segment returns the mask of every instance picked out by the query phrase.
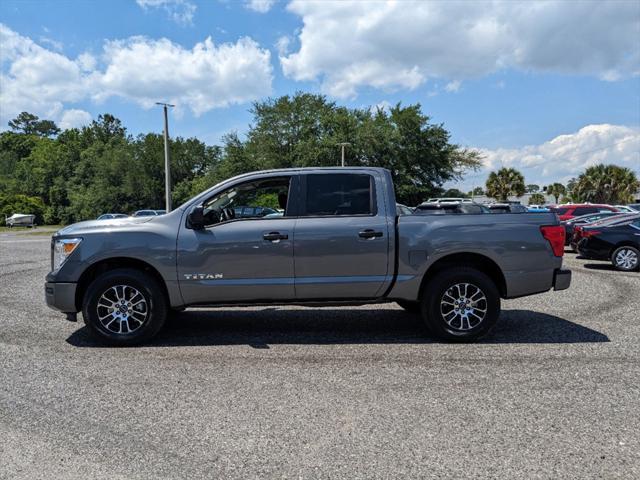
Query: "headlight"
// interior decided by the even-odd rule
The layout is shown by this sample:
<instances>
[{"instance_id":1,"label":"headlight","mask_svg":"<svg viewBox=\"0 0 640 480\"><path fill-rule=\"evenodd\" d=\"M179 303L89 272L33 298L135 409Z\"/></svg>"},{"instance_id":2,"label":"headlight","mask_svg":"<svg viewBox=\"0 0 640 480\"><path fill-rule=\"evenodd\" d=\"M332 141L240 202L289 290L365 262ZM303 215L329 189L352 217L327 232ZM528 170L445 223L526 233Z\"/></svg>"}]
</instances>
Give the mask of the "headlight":
<instances>
[{"instance_id":1,"label":"headlight","mask_svg":"<svg viewBox=\"0 0 640 480\"><path fill-rule=\"evenodd\" d=\"M56 240L53 247L52 270L56 270L61 267L74 250L76 249L82 240L81 238L71 238L69 239L62 239Z\"/></svg>"}]
</instances>

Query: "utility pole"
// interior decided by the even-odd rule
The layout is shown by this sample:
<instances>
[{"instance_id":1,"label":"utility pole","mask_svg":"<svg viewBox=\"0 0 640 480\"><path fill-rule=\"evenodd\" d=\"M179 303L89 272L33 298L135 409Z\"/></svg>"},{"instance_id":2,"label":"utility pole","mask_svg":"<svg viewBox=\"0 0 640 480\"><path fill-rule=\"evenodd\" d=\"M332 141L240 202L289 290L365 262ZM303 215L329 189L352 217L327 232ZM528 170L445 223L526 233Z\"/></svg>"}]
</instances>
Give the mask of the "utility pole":
<instances>
[{"instance_id":1,"label":"utility pole","mask_svg":"<svg viewBox=\"0 0 640 480\"><path fill-rule=\"evenodd\" d=\"M165 207L167 214L172 210L171 193L170 159L169 152L169 144L168 121L168 107L174 107L175 105L160 102L156 102L157 105L163 106L164 114L164 148L165 170Z\"/></svg>"},{"instance_id":2,"label":"utility pole","mask_svg":"<svg viewBox=\"0 0 640 480\"><path fill-rule=\"evenodd\" d=\"M341 166L344 167L345 165L345 147L351 145L351 143L347 142L344 142L336 144L341 147Z\"/></svg>"}]
</instances>

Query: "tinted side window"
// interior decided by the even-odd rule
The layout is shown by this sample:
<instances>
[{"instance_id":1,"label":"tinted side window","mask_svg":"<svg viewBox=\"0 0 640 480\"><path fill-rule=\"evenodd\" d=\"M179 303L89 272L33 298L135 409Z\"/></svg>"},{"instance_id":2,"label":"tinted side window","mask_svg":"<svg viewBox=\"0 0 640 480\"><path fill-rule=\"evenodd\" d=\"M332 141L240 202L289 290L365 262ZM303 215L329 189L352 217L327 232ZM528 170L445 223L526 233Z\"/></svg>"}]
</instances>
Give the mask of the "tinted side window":
<instances>
[{"instance_id":1,"label":"tinted side window","mask_svg":"<svg viewBox=\"0 0 640 480\"><path fill-rule=\"evenodd\" d=\"M364 174L311 174L306 177L306 216L325 215L364 215L372 213L372 179L370 175Z\"/></svg>"},{"instance_id":2,"label":"tinted side window","mask_svg":"<svg viewBox=\"0 0 640 480\"><path fill-rule=\"evenodd\" d=\"M572 215L577 216L589 214L600 212L599 211L601 210L599 208L589 207L577 207Z\"/></svg>"},{"instance_id":3,"label":"tinted side window","mask_svg":"<svg viewBox=\"0 0 640 480\"><path fill-rule=\"evenodd\" d=\"M557 213L557 215L565 215L569 210L569 208L552 208L551 211Z\"/></svg>"}]
</instances>

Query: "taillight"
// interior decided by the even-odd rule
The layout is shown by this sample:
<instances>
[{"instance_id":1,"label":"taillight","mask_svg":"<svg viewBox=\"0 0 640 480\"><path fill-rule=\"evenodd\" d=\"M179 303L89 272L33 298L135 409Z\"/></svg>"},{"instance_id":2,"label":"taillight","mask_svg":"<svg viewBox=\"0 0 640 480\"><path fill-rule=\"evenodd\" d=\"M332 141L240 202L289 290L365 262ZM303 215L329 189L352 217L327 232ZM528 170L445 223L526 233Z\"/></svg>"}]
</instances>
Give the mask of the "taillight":
<instances>
[{"instance_id":1,"label":"taillight","mask_svg":"<svg viewBox=\"0 0 640 480\"><path fill-rule=\"evenodd\" d=\"M562 257L564 253L565 234L565 230L563 226L559 225L555 225L553 226L541 226L540 229L543 236L550 243L553 252L556 257Z\"/></svg>"},{"instance_id":2,"label":"taillight","mask_svg":"<svg viewBox=\"0 0 640 480\"><path fill-rule=\"evenodd\" d=\"M603 232L599 231L593 230L583 230L582 233L582 238L588 238L599 234Z\"/></svg>"}]
</instances>

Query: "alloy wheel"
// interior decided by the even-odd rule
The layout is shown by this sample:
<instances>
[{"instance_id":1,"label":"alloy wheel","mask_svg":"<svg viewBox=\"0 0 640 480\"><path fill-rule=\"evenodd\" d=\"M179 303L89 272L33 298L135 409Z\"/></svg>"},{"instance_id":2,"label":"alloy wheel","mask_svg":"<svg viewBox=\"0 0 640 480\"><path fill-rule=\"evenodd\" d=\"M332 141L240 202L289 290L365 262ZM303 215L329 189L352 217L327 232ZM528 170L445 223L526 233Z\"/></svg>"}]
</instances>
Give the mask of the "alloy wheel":
<instances>
[{"instance_id":1,"label":"alloy wheel","mask_svg":"<svg viewBox=\"0 0 640 480\"><path fill-rule=\"evenodd\" d=\"M441 297L440 304L440 312L443 318L449 327L455 330L462 331L467 331L475 328L481 324L487 313L488 302L485 293L476 285L469 283L457 283L448 288Z\"/></svg>"},{"instance_id":2,"label":"alloy wheel","mask_svg":"<svg viewBox=\"0 0 640 480\"><path fill-rule=\"evenodd\" d=\"M634 251L630 249L622 248L616 253L615 258L616 267L617 266L626 270L632 270L636 268L638 264L638 255Z\"/></svg>"},{"instance_id":3,"label":"alloy wheel","mask_svg":"<svg viewBox=\"0 0 640 480\"><path fill-rule=\"evenodd\" d=\"M128 334L134 332L143 326L147 320L149 311L146 298L140 291L129 285L117 285L109 288L100 296L96 307L98 318L103 327L112 333L121 334Z\"/></svg>"}]
</instances>

